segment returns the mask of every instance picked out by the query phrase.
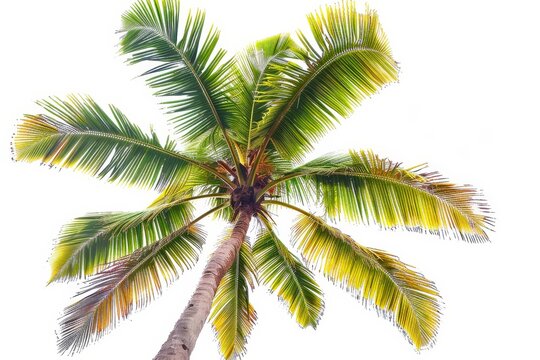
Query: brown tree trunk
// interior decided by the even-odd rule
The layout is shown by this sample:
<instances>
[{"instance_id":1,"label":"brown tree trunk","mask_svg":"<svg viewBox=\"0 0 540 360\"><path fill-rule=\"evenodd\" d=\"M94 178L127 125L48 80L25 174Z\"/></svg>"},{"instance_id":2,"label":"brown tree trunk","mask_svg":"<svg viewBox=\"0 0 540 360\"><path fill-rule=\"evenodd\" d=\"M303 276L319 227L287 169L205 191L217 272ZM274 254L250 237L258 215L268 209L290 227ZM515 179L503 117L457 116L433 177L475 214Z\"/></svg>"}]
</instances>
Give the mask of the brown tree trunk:
<instances>
[{"instance_id":1,"label":"brown tree trunk","mask_svg":"<svg viewBox=\"0 0 540 360\"><path fill-rule=\"evenodd\" d=\"M245 238L252 215L249 211L240 210L237 220L229 239L221 244L212 255L207 264L197 287L181 316L175 325L167 340L163 344L159 352L154 358L154 360L188 360L194 348L197 339L203 327L210 312L212 302L219 284L221 280L233 263Z\"/></svg>"}]
</instances>

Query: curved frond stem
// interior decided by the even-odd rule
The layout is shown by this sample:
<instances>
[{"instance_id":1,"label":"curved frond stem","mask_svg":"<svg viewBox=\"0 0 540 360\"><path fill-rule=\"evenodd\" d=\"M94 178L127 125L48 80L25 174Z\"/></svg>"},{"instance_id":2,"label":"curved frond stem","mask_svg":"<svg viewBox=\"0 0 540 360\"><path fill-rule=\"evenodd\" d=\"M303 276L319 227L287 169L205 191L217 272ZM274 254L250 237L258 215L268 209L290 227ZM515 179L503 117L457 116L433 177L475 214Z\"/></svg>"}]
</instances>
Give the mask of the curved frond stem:
<instances>
[{"instance_id":1,"label":"curved frond stem","mask_svg":"<svg viewBox=\"0 0 540 360\"><path fill-rule=\"evenodd\" d=\"M368 224L373 222L387 229L399 227L407 230L428 232L444 237L448 236L472 242L489 241L486 231L494 224L488 206L481 193L469 185L457 185L450 182L437 172L424 170L426 166L415 166L408 169L402 168L400 163L379 157L371 151L350 151L348 156L323 156L301 166L268 183L257 195L257 200L283 182L286 189L289 185L300 186L315 192L316 200L322 202L330 218L341 219Z\"/></svg>"},{"instance_id":2,"label":"curved frond stem","mask_svg":"<svg viewBox=\"0 0 540 360\"><path fill-rule=\"evenodd\" d=\"M134 144L140 146L145 147L154 151L160 152L166 155L171 156L184 161L198 167L203 170L210 173L215 176L224 181L228 186L232 188L235 186L234 182L229 179L226 175L220 173L215 169L208 165L186 156L173 151L162 148L130 138L121 136L120 135L104 133L96 131L78 131L73 134L80 135L84 135L92 137L96 137L107 138L117 140L125 143Z\"/></svg>"},{"instance_id":3,"label":"curved frond stem","mask_svg":"<svg viewBox=\"0 0 540 360\"><path fill-rule=\"evenodd\" d=\"M214 207L205 212L193 220L193 222L192 220L188 226L190 226L198 222L209 215L226 207L230 205L230 203L228 202L224 202L224 203Z\"/></svg>"},{"instance_id":4,"label":"curved frond stem","mask_svg":"<svg viewBox=\"0 0 540 360\"><path fill-rule=\"evenodd\" d=\"M264 187L260 190L256 197L258 201L268 190L277 185L286 181L296 178L315 175L316 175L322 172L316 169L315 171L305 172L292 173L284 175L281 177L270 182ZM396 180L390 179L388 177L380 176L374 174L370 174L348 171L332 171L331 174L334 175L353 176L361 178L367 178L384 180L393 182L397 184L404 184ZM417 189L426 193L430 193L427 190L421 189ZM411 187L411 185L405 184Z\"/></svg>"},{"instance_id":5,"label":"curved frond stem","mask_svg":"<svg viewBox=\"0 0 540 360\"><path fill-rule=\"evenodd\" d=\"M281 183L296 177L304 176L306 174L298 173L293 173L291 174L287 174L275 180L270 181L269 183L260 190L256 196L256 200L259 200L265 194L273 187Z\"/></svg>"},{"instance_id":6,"label":"curved frond stem","mask_svg":"<svg viewBox=\"0 0 540 360\"><path fill-rule=\"evenodd\" d=\"M261 203L264 204L271 204L280 206L285 207L298 212L304 215L309 216L314 216L313 214L303 209L288 203L283 202L276 200L265 200Z\"/></svg>"},{"instance_id":7,"label":"curved frond stem","mask_svg":"<svg viewBox=\"0 0 540 360\"><path fill-rule=\"evenodd\" d=\"M198 195L190 197L178 199L166 204L158 205L157 208L162 207L167 207L177 205L186 202L188 202L201 199L212 198L226 198L230 197L230 195L225 193L212 193L210 194L206 194Z\"/></svg>"}]
</instances>

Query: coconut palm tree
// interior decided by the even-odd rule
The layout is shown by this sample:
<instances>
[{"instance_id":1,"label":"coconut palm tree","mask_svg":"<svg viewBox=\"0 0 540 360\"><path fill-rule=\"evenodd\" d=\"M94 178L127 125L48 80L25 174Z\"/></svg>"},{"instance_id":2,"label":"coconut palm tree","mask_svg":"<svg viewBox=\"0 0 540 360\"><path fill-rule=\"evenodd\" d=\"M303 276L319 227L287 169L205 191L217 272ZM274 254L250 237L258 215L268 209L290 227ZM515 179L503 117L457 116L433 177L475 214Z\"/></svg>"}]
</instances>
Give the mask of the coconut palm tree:
<instances>
[{"instance_id":1,"label":"coconut palm tree","mask_svg":"<svg viewBox=\"0 0 540 360\"><path fill-rule=\"evenodd\" d=\"M185 270L195 265L206 237L199 222L210 216L222 218L230 224L205 267L200 280L183 313L155 359L188 359L204 324L210 316L223 356L228 359L245 353L246 340L256 321L256 313L248 298L251 290L261 282L280 298L293 318L303 327L316 327L323 311L323 294L311 270L317 270L392 321L418 350L432 343L439 323L440 297L434 284L390 253L363 246L331 224L339 220L378 225L384 229L400 228L475 242L487 241L492 221L485 201L473 187L454 185L424 166L405 167L365 149L341 154L333 153L305 162L305 157L324 135L352 113L359 103L396 79L399 71L375 12L358 13L352 1L328 6L308 16L309 30L293 36L282 33L255 43L230 59L218 45L219 30L206 26L203 11L181 12L179 2L166 0L139 0L123 16L121 50L131 64L151 64L143 75L157 96L162 98L175 136L161 141L153 131L144 132L113 105L103 108L87 96L52 97L39 102L44 113L24 116L13 141L16 159L78 170L115 183L157 190L161 193L149 207L141 211L96 213L77 218L62 228L51 259L52 271L50 282L84 279L83 288L60 321L59 352L76 352L103 335L133 311L144 307ZM284 244L275 229L276 209L287 208L299 214L290 234L294 250ZM196 214L195 201L207 200L211 206ZM245 238L252 222L258 234L252 243ZM308 210L322 208L322 216Z\"/></svg>"}]
</instances>

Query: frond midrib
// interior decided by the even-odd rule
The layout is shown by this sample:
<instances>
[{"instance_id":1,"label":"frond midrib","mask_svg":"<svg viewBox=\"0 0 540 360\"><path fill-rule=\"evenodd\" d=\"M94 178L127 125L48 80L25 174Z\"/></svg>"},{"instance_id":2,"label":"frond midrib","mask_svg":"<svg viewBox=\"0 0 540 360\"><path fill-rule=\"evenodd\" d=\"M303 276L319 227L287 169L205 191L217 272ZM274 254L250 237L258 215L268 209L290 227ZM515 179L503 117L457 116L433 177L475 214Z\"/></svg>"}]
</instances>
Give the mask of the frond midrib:
<instances>
[{"instance_id":1,"label":"frond midrib","mask_svg":"<svg viewBox=\"0 0 540 360\"><path fill-rule=\"evenodd\" d=\"M388 55L380 51L370 48L362 46L356 46L349 49L343 50L337 53L329 58L323 64L316 68L306 80L287 104L287 105L274 122L274 123L267 136L270 138L278 127L280 123L306 87L310 84L317 75L340 58L350 54L350 53L367 51L368 52L373 52L388 58Z\"/></svg>"},{"instance_id":2,"label":"frond midrib","mask_svg":"<svg viewBox=\"0 0 540 360\"><path fill-rule=\"evenodd\" d=\"M239 165L238 155L234 149L233 144L227 133L225 126L221 119L209 94L200 77L195 70L192 63L180 49L164 34L156 29L151 27L138 25L140 26L132 26L128 27L127 31L134 30L140 30L149 31L159 35L160 38L165 41L170 48L179 55L183 64L187 67L199 86L200 89L204 96L206 101L210 108L215 119L223 134L236 165Z\"/></svg>"},{"instance_id":3,"label":"frond midrib","mask_svg":"<svg viewBox=\"0 0 540 360\"><path fill-rule=\"evenodd\" d=\"M355 255L366 260L372 266L377 268L388 277L402 295L406 299L409 306L412 310L415 316L414 317L416 325L420 332L425 335L424 329L421 325L417 310L411 299L411 295L408 289L386 269L383 265L372 258L367 256L363 256L361 250L362 246L358 244L348 235L343 233L338 229L331 226L315 215L311 215L312 221L316 222L331 232L342 236L335 236L347 242L354 251ZM392 312L391 310L386 310L374 304L373 305L382 310ZM373 254L370 249L366 247L366 250ZM399 325L396 319L395 323Z\"/></svg>"},{"instance_id":4,"label":"frond midrib","mask_svg":"<svg viewBox=\"0 0 540 360\"><path fill-rule=\"evenodd\" d=\"M276 238L270 228L268 228L279 254L283 260L287 267L289 269L293 276L292 277L299 290L301 294L301 297L305 307L308 309L308 313L309 313L311 318L311 313L309 304L303 288L298 281L295 270L294 270L292 266L289 262L287 257L283 254L280 245L284 246L282 243L280 244L277 243ZM265 219L265 221L264 221L268 227L269 225Z\"/></svg>"},{"instance_id":5,"label":"frond midrib","mask_svg":"<svg viewBox=\"0 0 540 360\"><path fill-rule=\"evenodd\" d=\"M265 72L270 66L272 61L276 58L282 53L286 52L288 50L282 50L277 53L271 56L268 60L264 68L261 72L256 82L255 90L254 88L253 93L253 98L250 117L247 146L246 150L249 151L250 146L251 142L251 131L253 123L253 119L256 102L255 98L256 99L258 92L259 87L262 83L262 81L265 77Z\"/></svg>"},{"instance_id":6,"label":"frond midrib","mask_svg":"<svg viewBox=\"0 0 540 360\"><path fill-rule=\"evenodd\" d=\"M300 284L296 275L295 269L293 269L292 265L287 261L286 257L283 256L280 249L278 249L278 251L283 258L285 263L287 267L290 271L293 276L292 277L299 290L300 291L302 300L311 318L311 308L308 303L306 295L303 288ZM312 320L314 319L309 319Z\"/></svg>"},{"instance_id":7,"label":"frond midrib","mask_svg":"<svg viewBox=\"0 0 540 360\"><path fill-rule=\"evenodd\" d=\"M422 332L420 333L425 334L422 326L421 326L418 314L416 307L412 305L413 303L410 297L411 295L407 288L387 270L383 265L372 259L368 258L369 263L376 267L386 275L394 284L398 290L406 299L415 316L415 321L417 328ZM360 256L359 251L357 248L359 245L354 242L348 235L344 234L347 242L351 245L357 255ZM398 324L396 319L396 324Z\"/></svg>"},{"instance_id":8,"label":"frond midrib","mask_svg":"<svg viewBox=\"0 0 540 360\"><path fill-rule=\"evenodd\" d=\"M41 139L33 144L34 147L37 144L47 138L62 137L68 135L88 136L101 138L112 139L129 144L140 146L163 154L169 156L171 156L189 163L198 167L218 177L229 185L233 185L233 183L227 178L208 165L191 158L155 145L136 139L121 135L91 130L59 131L59 129L55 127L56 133L50 133L45 136L41 137Z\"/></svg>"}]
</instances>

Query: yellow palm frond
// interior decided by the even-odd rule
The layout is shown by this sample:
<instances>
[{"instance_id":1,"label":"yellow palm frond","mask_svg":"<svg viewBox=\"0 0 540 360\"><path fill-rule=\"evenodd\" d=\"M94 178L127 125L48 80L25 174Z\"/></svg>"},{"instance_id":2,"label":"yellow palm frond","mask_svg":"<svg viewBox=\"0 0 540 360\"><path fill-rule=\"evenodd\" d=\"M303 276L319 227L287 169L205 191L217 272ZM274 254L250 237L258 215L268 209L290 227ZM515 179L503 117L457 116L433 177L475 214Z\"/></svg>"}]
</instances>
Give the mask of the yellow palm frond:
<instances>
[{"instance_id":1,"label":"yellow palm frond","mask_svg":"<svg viewBox=\"0 0 540 360\"><path fill-rule=\"evenodd\" d=\"M66 308L60 323L60 338L58 342L59 351L73 353L85 347L90 341L100 338L119 321L124 319L134 310L143 308L158 295L161 293L163 286L171 282L178 277L180 273L194 265L204 241L204 235L201 229L196 225L192 225L173 232L165 238L120 259L93 277L86 281L84 290L78 294L79 300Z\"/></svg>"},{"instance_id":2,"label":"yellow palm frond","mask_svg":"<svg viewBox=\"0 0 540 360\"><path fill-rule=\"evenodd\" d=\"M62 228L51 258L51 281L59 281L83 278L102 270L112 262L135 251L159 240L185 225L191 220L194 207L188 202L179 202L161 206L152 207L142 211L130 212L111 212L90 214L73 220Z\"/></svg>"},{"instance_id":3,"label":"yellow palm frond","mask_svg":"<svg viewBox=\"0 0 540 360\"><path fill-rule=\"evenodd\" d=\"M261 282L269 287L271 291L276 293L278 297L284 301L289 311L301 327L316 327L324 309L323 293L310 270L305 267L299 259L288 250L268 224L266 228L260 232L253 247L254 257Z\"/></svg>"},{"instance_id":4,"label":"yellow palm frond","mask_svg":"<svg viewBox=\"0 0 540 360\"><path fill-rule=\"evenodd\" d=\"M307 262L311 264L333 281L362 299L366 305L373 306L385 316L389 318L404 331L408 338L417 349L429 346L434 340L439 323L440 310L439 295L435 285L421 274L414 271L396 257L383 251L362 246L357 243L350 237L339 230L330 226L321 219L312 215L302 214L293 227L293 240Z\"/></svg>"},{"instance_id":5,"label":"yellow palm frond","mask_svg":"<svg viewBox=\"0 0 540 360\"><path fill-rule=\"evenodd\" d=\"M382 158L370 151L350 151L349 155L327 155L309 162L293 170L267 186L277 186L277 194L294 198L295 194L302 194L296 197L302 202L309 200L322 203L329 218L338 220L342 218L355 222L367 224L374 222L384 228L402 227L414 231L425 231L445 237L450 236L472 242L483 242L488 240L487 230L493 225L493 218L489 216L489 208L481 194L471 186L454 184L446 180L438 172L426 172L424 165L406 169L399 163Z\"/></svg>"},{"instance_id":6,"label":"yellow palm frond","mask_svg":"<svg viewBox=\"0 0 540 360\"><path fill-rule=\"evenodd\" d=\"M249 302L249 290L254 288L256 279L256 271L251 248L247 242L243 242L238 255L233 264L222 279L220 283L213 301L210 317L219 345L221 353L225 359L232 359L245 353L246 347L247 339L256 321L257 317L255 310Z\"/></svg>"}]
</instances>

